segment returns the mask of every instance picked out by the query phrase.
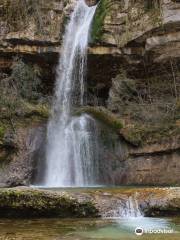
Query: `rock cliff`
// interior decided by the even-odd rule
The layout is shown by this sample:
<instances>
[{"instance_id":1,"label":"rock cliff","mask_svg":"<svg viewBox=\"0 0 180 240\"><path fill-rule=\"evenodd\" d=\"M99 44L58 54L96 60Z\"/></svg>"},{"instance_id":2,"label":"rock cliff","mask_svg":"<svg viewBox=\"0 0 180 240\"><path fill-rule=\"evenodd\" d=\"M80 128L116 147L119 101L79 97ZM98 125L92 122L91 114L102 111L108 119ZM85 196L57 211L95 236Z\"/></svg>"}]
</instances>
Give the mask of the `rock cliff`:
<instances>
[{"instance_id":1,"label":"rock cliff","mask_svg":"<svg viewBox=\"0 0 180 240\"><path fill-rule=\"evenodd\" d=\"M100 118L100 122L108 118L113 119L113 124L106 120L104 125L107 138L113 140L114 144L109 144L109 141L104 141L102 147L103 161L102 166L106 166L107 177L103 179L109 183L122 184L161 184L165 185L180 184L179 172L180 168L180 75L179 67L180 57L180 1L168 0L136 0L123 0L119 1L109 0L100 0L93 23L89 48L87 81L88 89L88 104L96 110L89 113L98 118L103 114ZM57 63L65 26L76 1L70 0L41 0L37 1L27 0L2 0L0 6L0 83L11 77L16 56L37 73L37 64L40 74L41 86L39 90L42 96L31 103L31 110L25 108L25 115L13 110L13 114L5 116L8 108L1 104L0 109L1 114L0 121L0 159L7 159L7 152L4 143L6 132L22 128L17 122L27 120L27 126L33 127L34 118L42 123L48 116L38 106L47 105L52 94L52 90L55 77L55 67ZM120 128L113 128L115 118L122 123ZM26 185L29 180L24 182L24 177L20 177L20 181ZM11 155L8 160L13 164ZM122 157L121 148L124 152ZM101 110L99 115L99 106ZM95 1L87 1L91 3Z\"/></svg>"},{"instance_id":2,"label":"rock cliff","mask_svg":"<svg viewBox=\"0 0 180 240\"><path fill-rule=\"evenodd\" d=\"M91 82L97 93L98 97L104 105L109 111L114 113L117 118L122 121L123 126L119 131L120 135L124 140L120 139L122 147L125 149L125 156L117 157L120 156L119 147L107 151L108 160L106 165L112 182L128 184L179 184L180 180L178 176L180 156L179 147L180 132L179 119L180 118L179 105L180 90L179 65L180 56L179 49L180 3L177 1L164 0L160 1L156 0L152 1L120 1L106 0L100 2L98 6L92 28L92 39L90 47L90 64L89 69ZM95 61L99 61L99 67L92 63ZM105 150L110 147L105 146Z\"/></svg>"}]
</instances>

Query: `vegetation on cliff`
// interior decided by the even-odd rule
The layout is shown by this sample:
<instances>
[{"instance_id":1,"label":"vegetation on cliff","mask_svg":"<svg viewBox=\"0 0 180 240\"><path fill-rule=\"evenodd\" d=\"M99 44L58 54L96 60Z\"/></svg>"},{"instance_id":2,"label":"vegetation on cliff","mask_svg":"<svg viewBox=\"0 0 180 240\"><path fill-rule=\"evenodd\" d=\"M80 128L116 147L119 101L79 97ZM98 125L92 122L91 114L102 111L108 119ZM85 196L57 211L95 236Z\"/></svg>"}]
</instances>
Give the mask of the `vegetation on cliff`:
<instances>
[{"instance_id":1,"label":"vegetation on cliff","mask_svg":"<svg viewBox=\"0 0 180 240\"><path fill-rule=\"evenodd\" d=\"M156 27L162 26L161 6L159 0L151 0L141 1L143 0L135 1L129 1L125 3L121 1L104 0L99 2L94 19L92 25L92 34L91 32L92 40L93 44L103 44L107 42L111 45L116 45L121 48L125 46L129 42L133 39L139 37L139 32L145 32L149 29Z\"/></svg>"},{"instance_id":2,"label":"vegetation on cliff","mask_svg":"<svg viewBox=\"0 0 180 240\"><path fill-rule=\"evenodd\" d=\"M144 80L138 79L128 78L123 70L121 70L119 75L115 78L114 77L112 88L110 92L109 102L108 106L110 110L117 114L124 122L124 127L121 131L125 139L137 146L140 145L150 143L157 143L169 138L180 134L179 120L180 114L179 103L180 99L179 80L179 72L177 68L176 71L165 72L158 75L156 73L143 79Z\"/></svg>"},{"instance_id":3,"label":"vegetation on cliff","mask_svg":"<svg viewBox=\"0 0 180 240\"><path fill-rule=\"evenodd\" d=\"M8 28L12 31L16 31L21 30L26 28L29 23L29 19L33 16L35 23L40 32L41 31L43 30L42 25L42 19L41 14L42 16L41 9L43 1L43 0L36 1L32 0L15 0L17 1L6 0L4 4L2 9L3 13L3 18L7 23Z\"/></svg>"},{"instance_id":4,"label":"vegetation on cliff","mask_svg":"<svg viewBox=\"0 0 180 240\"><path fill-rule=\"evenodd\" d=\"M108 126L109 127L119 132L123 125L122 121L119 119L112 113L105 108L101 107L97 107L85 106L87 107L83 107L78 110L77 110L75 114L87 113L91 115L96 119L102 122Z\"/></svg>"},{"instance_id":5,"label":"vegetation on cliff","mask_svg":"<svg viewBox=\"0 0 180 240\"><path fill-rule=\"evenodd\" d=\"M103 33L103 24L106 14L108 10L108 5L110 4L108 0L104 0L99 2L97 8L92 25L92 29L91 34L92 42L97 42L101 40L101 37Z\"/></svg>"},{"instance_id":6,"label":"vegetation on cliff","mask_svg":"<svg viewBox=\"0 0 180 240\"><path fill-rule=\"evenodd\" d=\"M33 1L35 0L16 0L14 1L10 0L6 0L2 6L1 10L2 12L2 20L4 20L7 24L8 31L14 31L14 32L26 29L29 25L30 22L35 24L37 30L36 34L41 34L43 35L48 33L48 31L46 31L46 27L49 26L48 20L50 16L46 15L46 19L44 16L44 12L46 12L47 13L48 7L52 9L53 5L51 1L43 0Z\"/></svg>"},{"instance_id":7,"label":"vegetation on cliff","mask_svg":"<svg viewBox=\"0 0 180 240\"><path fill-rule=\"evenodd\" d=\"M34 123L39 121L41 122L48 117L48 103L41 92L41 72L38 66L34 65L28 65L21 60L22 59L15 58L12 65L10 75L5 74L1 76L2 78L0 82L0 89L1 93L0 98L0 148L3 149L1 156L1 160L8 160L7 156L9 156L12 151L16 147L13 142L7 136L11 135L15 135L18 128L24 127L28 127Z\"/></svg>"}]
</instances>

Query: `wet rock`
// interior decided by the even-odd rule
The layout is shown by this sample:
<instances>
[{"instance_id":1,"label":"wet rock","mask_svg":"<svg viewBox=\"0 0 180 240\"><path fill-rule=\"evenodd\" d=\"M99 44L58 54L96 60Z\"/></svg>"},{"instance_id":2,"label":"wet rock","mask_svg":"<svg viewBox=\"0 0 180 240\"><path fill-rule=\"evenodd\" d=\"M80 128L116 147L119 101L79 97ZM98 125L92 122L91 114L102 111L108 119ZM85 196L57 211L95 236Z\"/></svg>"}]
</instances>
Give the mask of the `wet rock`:
<instances>
[{"instance_id":1,"label":"wet rock","mask_svg":"<svg viewBox=\"0 0 180 240\"><path fill-rule=\"evenodd\" d=\"M99 0L85 0L86 4L90 7L93 6L97 4Z\"/></svg>"},{"instance_id":2,"label":"wet rock","mask_svg":"<svg viewBox=\"0 0 180 240\"><path fill-rule=\"evenodd\" d=\"M151 194L142 205L142 206L145 216L167 216L180 215L180 191L178 190L179 188L169 188L164 189L159 189L159 193L158 194L152 193Z\"/></svg>"}]
</instances>

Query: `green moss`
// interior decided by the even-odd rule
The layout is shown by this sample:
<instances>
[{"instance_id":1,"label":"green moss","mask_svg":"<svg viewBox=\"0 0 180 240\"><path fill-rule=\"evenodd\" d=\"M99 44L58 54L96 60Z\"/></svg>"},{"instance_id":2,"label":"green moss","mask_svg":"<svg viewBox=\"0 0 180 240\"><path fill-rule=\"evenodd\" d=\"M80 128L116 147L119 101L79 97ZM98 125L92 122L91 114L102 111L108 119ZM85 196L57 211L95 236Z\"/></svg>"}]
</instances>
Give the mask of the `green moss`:
<instances>
[{"instance_id":1,"label":"green moss","mask_svg":"<svg viewBox=\"0 0 180 240\"><path fill-rule=\"evenodd\" d=\"M87 106L82 108L77 111L76 110L76 114L87 113L91 115L98 120L101 121L113 129L117 131L119 131L123 126L122 121L116 117L116 116L106 109L102 107L93 107Z\"/></svg>"},{"instance_id":2,"label":"green moss","mask_svg":"<svg viewBox=\"0 0 180 240\"><path fill-rule=\"evenodd\" d=\"M157 123L157 125L136 125L129 127L127 126L121 130L121 133L125 140L136 146L140 146L144 145L149 144L159 143L166 139L169 140L169 137L172 136L179 136L180 134L180 128L176 126L177 125L173 122L167 122L163 123Z\"/></svg>"},{"instance_id":3,"label":"green moss","mask_svg":"<svg viewBox=\"0 0 180 240\"><path fill-rule=\"evenodd\" d=\"M50 217L92 217L97 216L98 212L93 203L88 201L78 202L78 200L70 196L63 194L58 194L53 192L47 191L43 191L27 189L26 190L22 189L5 189L0 191L0 215L3 216L23 217L28 215L34 217L45 217L43 216Z\"/></svg>"},{"instance_id":4,"label":"green moss","mask_svg":"<svg viewBox=\"0 0 180 240\"><path fill-rule=\"evenodd\" d=\"M2 121L0 118L0 156L1 160L4 159L4 155L5 155L1 149L2 147L3 149L4 143L4 137L8 129L11 129L11 127L9 123L7 122L9 121Z\"/></svg>"},{"instance_id":5,"label":"green moss","mask_svg":"<svg viewBox=\"0 0 180 240\"><path fill-rule=\"evenodd\" d=\"M5 132L5 127L4 126L0 126L0 138L1 140L4 136Z\"/></svg>"},{"instance_id":6,"label":"green moss","mask_svg":"<svg viewBox=\"0 0 180 240\"><path fill-rule=\"evenodd\" d=\"M108 9L109 1L107 0L100 0L100 1L97 8L93 21L92 26L92 30L91 34L92 40L93 42L97 42L100 41L103 33L103 25L105 17L108 11Z\"/></svg>"},{"instance_id":7,"label":"green moss","mask_svg":"<svg viewBox=\"0 0 180 240\"><path fill-rule=\"evenodd\" d=\"M142 145L143 142L142 141L141 129L136 128L128 129L126 127L126 129L122 131L122 134L126 141L127 141L136 146Z\"/></svg>"},{"instance_id":8,"label":"green moss","mask_svg":"<svg viewBox=\"0 0 180 240\"><path fill-rule=\"evenodd\" d=\"M23 112L24 110L23 114L25 118L27 118L33 116L37 116L41 118L47 119L49 116L49 108L48 104L33 104L28 102L24 102L23 105Z\"/></svg>"}]
</instances>

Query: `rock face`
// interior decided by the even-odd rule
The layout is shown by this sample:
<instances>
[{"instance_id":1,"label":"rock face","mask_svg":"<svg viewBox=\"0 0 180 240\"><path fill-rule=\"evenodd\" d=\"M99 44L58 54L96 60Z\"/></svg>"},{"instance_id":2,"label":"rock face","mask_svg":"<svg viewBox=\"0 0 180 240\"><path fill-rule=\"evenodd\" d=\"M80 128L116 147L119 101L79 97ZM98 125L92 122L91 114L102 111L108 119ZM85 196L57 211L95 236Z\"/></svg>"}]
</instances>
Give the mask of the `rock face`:
<instances>
[{"instance_id":1,"label":"rock face","mask_svg":"<svg viewBox=\"0 0 180 240\"><path fill-rule=\"evenodd\" d=\"M118 119L122 121L123 127L119 132L119 140L116 139L114 148L109 149L107 145L103 148L106 153L105 164L110 181L119 184L180 184L178 173L180 169L179 163L180 159L179 148L180 131L179 118L180 77L179 72L179 62L180 58L179 47L180 6L178 2L169 0L157 1L114 1L108 0L100 2L97 10L92 29L92 43L90 49L90 62L97 58L101 59L101 68L105 70L99 74L99 70L90 65L91 77L91 81L99 95L99 99L103 96L103 102L105 106L116 115ZM111 79L107 73L107 65L111 70ZM125 151L123 157L120 153L120 145ZM99 86L95 85L101 78ZM170 107L170 112L166 109ZM116 63L111 65L114 60ZM106 58L106 62L102 60ZM171 89L174 89L172 94Z\"/></svg>"},{"instance_id":2,"label":"rock face","mask_svg":"<svg viewBox=\"0 0 180 240\"><path fill-rule=\"evenodd\" d=\"M179 159L180 159L179 146L176 150L176 148L167 147L167 142L163 145L156 144L153 149L152 145L140 148L134 148L130 147L122 143L118 145L122 148L126 150L126 155L119 160L111 157L111 163L106 162L108 168L109 176L114 176L109 179L116 184L127 184L132 185L130 184L141 185L160 185L164 186L169 185L175 185L179 186L180 181L179 172L180 168ZM115 148L115 153L117 150Z\"/></svg>"},{"instance_id":3,"label":"rock face","mask_svg":"<svg viewBox=\"0 0 180 240\"><path fill-rule=\"evenodd\" d=\"M167 0L123 1L105 0L99 2L93 23L89 48L87 80L88 94L88 104L92 107L102 107L106 109L104 119L108 120L103 123L101 153L103 157L101 162L102 180L107 183L117 184L180 185L179 173L180 167L180 148L179 144L180 134L180 71L179 67L180 59L180 5L178 1ZM52 94L52 88L55 77L55 67L58 60L65 24L75 4L74 0L57 0L28 1L29 6L25 6L26 1L22 0L9 1L3 0L0 4L0 57L0 76L10 73L13 57L19 55L27 64L36 63L42 69L43 88L49 88L48 94ZM19 182L20 185L29 183L29 174L33 168L30 161L26 161L25 152L19 160L12 161L9 167L0 170L0 180L3 184L7 182L8 171L12 176L19 176L21 163L25 161L23 169L28 162L27 173L23 170L21 181L8 180L10 185ZM116 122L122 122L122 127L114 129L112 125ZM4 158L7 152L0 148L0 157ZM23 144L28 140L31 134L26 132ZM97 1L87 1L88 6L94 5ZM9 146L13 142L8 136ZM112 116L113 124L108 119ZM10 148L15 150L16 145ZM28 154L30 148L26 148ZM115 116L119 121L114 120Z\"/></svg>"},{"instance_id":4,"label":"rock face","mask_svg":"<svg viewBox=\"0 0 180 240\"><path fill-rule=\"evenodd\" d=\"M43 151L43 147L45 138L45 126L40 126L36 125L32 127L23 128L19 128L14 136L13 141L13 145L14 147L6 145L3 151L9 156L4 157L5 160L1 163L0 172L0 186L10 186L29 185L32 181L33 173L35 169L38 159L38 155Z\"/></svg>"},{"instance_id":5,"label":"rock face","mask_svg":"<svg viewBox=\"0 0 180 240\"><path fill-rule=\"evenodd\" d=\"M14 57L18 55L18 56L28 63L36 63L43 69L44 75L44 80L47 85L53 85L55 74L54 67L57 63L60 50L61 42L64 30L65 21L68 19L70 11L71 11L74 5L74 1L63 0L61 1L55 0L51 1L45 0L35 1L26 1L22 0L8 1L5 0L0 2L0 10L1 14L0 21L0 69L5 72L9 72Z\"/></svg>"},{"instance_id":6,"label":"rock face","mask_svg":"<svg viewBox=\"0 0 180 240\"><path fill-rule=\"evenodd\" d=\"M171 0L155 1L143 1L139 0L135 2L133 1L118 1L106 0L100 2L96 14L92 29L92 46L89 51L94 55L98 56L102 56L106 55L106 58L110 57L109 65L115 58L120 64L121 68L124 67L127 74L134 78L140 79L142 76L142 82L150 73L151 77L153 73L159 75L159 73L163 71L162 68L171 69L170 59L173 63L174 59L179 65L179 40L180 8L179 3ZM105 85L111 84L113 76L109 79L105 71L106 77L104 81ZM95 69L91 69L94 73L94 77L91 76L92 81L97 82ZM113 74L117 75L116 67ZM101 67L106 69L106 63ZM110 65L112 70L114 65ZM101 77L103 80L103 72ZM100 60L102 65L103 60Z\"/></svg>"},{"instance_id":7,"label":"rock face","mask_svg":"<svg viewBox=\"0 0 180 240\"><path fill-rule=\"evenodd\" d=\"M134 3L134 1L120 1L115 2L110 0L106 0L101 2L97 12L97 20L95 19L93 31L93 37L95 41L97 41L105 46L121 48L123 54L128 58L128 56L135 55L134 63L138 65L138 61L146 55L152 54L150 63L154 62L165 61L174 54L178 56L179 52L177 51L179 39L179 33L178 26L180 21L179 16L180 8L179 3L170 0L156 1L143 1L139 0ZM165 32L162 31L165 26ZM97 21L101 18L101 22Z\"/></svg>"},{"instance_id":8,"label":"rock face","mask_svg":"<svg viewBox=\"0 0 180 240\"><path fill-rule=\"evenodd\" d=\"M93 6L97 4L99 0L85 0L86 4L90 7Z\"/></svg>"},{"instance_id":9,"label":"rock face","mask_svg":"<svg viewBox=\"0 0 180 240\"><path fill-rule=\"evenodd\" d=\"M3 55L8 55L8 53L31 54L41 54L39 55L48 54L59 53L60 40L62 36L63 26L64 16L65 18L64 11L66 1L57 1L55 0L50 2L45 0L43 1L39 1L36 3L16 0L11 3L11 1L1 1L1 9L2 13L1 18L1 33L0 37L1 45L1 52L6 53ZM20 18L16 20L15 15L16 17L18 13ZM27 7L27 10L24 8Z\"/></svg>"}]
</instances>

